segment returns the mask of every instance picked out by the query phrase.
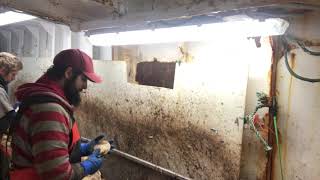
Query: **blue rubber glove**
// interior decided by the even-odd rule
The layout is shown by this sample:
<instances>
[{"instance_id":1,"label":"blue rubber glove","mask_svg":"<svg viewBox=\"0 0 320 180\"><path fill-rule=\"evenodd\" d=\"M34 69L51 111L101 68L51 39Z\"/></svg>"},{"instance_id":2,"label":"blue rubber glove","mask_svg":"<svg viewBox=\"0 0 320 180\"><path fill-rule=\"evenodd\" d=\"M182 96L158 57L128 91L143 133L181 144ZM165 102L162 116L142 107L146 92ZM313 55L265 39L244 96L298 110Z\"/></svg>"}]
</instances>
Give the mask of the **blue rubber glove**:
<instances>
[{"instance_id":1,"label":"blue rubber glove","mask_svg":"<svg viewBox=\"0 0 320 180\"><path fill-rule=\"evenodd\" d=\"M93 174L101 168L102 164L102 163L104 159L100 154L100 150L98 149L97 149L89 156L87 160L81 162L80 164L84 169L85 176Z\"/></svg>"},{"instance_id":2,"label":"blue rubber glove","mask_svg":"<svg viewBox=\"0 0 320 180\"><path fill-rule=\"evenodd\" d=\"M100 140L104 138L106 136L103 134L96 137L96 138L87 143L82 143L80 144L80 148L81 156L87 156L91 154L94 150L94 146L98 144Z\"/></svg>"}]
</instances>

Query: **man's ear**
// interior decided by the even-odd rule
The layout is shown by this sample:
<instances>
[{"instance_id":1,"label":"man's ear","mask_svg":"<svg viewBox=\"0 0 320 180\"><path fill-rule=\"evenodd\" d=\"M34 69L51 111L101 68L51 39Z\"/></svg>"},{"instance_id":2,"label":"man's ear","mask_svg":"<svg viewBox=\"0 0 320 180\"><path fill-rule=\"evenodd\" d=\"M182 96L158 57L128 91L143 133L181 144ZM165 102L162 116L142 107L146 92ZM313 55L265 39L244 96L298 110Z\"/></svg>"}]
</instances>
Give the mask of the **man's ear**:
<instances>
[{"instance_id":1,"label":"man's ear","mask_svg":"<svg viewBox=\"0 0 320 180\"><path fill-rule=\"evenodd\" d=\"M73 74L72 69L73 71L72 67L67 67L67 69L65 71L64 75L66 79L70 80L71 79Z\"/></svg>"}]
</instances>

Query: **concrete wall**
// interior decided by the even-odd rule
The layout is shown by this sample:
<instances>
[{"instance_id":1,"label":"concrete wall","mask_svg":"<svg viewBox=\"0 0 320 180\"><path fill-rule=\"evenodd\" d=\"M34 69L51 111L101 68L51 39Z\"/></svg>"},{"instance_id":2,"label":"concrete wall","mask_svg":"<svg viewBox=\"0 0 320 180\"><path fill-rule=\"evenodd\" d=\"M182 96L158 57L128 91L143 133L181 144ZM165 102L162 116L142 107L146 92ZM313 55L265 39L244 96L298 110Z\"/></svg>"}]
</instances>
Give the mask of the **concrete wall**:
<instances>
[{"instance_id":1,"label":"concrete wall","mask_svg":"<svg viewBox=\"0 0 320 180\"><path fill-rule=\"evenodd\" d=\"M198 63L190 64L183 63L176 68L175 84L173 90L162 88L143 86L114 80L119 79L127 79L125 63L113 61L108 64L123 63L122 70L115 71L114 67L98 65L99 69L103 70L106 81L103 85L92 89L94 93L89 93L83 105L83 110L80 114L80 118L93 120L85 122L86 133L89 137L100 131L105 131L118 142L118 147L122 150L195 179L237 179L239 175L240 156L241 152L242 122L236 119L244 114L244 105L247 76L247 64L241 64L237 61L242 54L231 54L221 59L207 55L215 48L205 44L193 44L193 50L206 48L206 54L197 54ZM130 177L134 179L143 179L151 177L140 171L132 171L126 162L121 170L110 167L105 169L109 179L124 179ZM158 51L161 48L156 47L147 51L140 51L144 54ZM229 76L231 71L236 72L237 76ZM211 128L217 129L218 133L214 133ZM99 123L101 127L94 127ZM230 67L230 62L235 65ZM222 71L228 67L228 71Z\"/></svg>"},{"instance_id":2,"label":"concrete wall","mask_svg":"<svg viewBox=\"0 0 320 180\"><path fill-rule=\"evenodd\" d=\"M282 153L284 172L285 179L296 180L314 180L319 179L320 175L319 166L320 168L320 155L319 151L320 145L320 135L319 131L320 125L319 121L320 109L320 83L311 83L302 81L290 76L284 64L283 57L279 62L278 66L277 85L277 91L279 107L279 112L278 116ZM320 35L319 30L320 24L319 20L320 14L316 13L293 19L292 18L289 33L294 36L311 42L311 49L315 51L320 51L319 45ZM297 73L312 78L320 78L320 64L319 57L312 56L305 53L299 48L291 51L289 62ZM278 152L274 164L274 180L281 180L278 160L279 155Z\"/></svg>"},{"instance_id":3,"label":"concrete wall","mask_svg":"<svg viewBox=\"0 0 320 180\"><path fill-rule=\"evenodd\" d=\"M176 44L144 46L126 46L115 50L114 56L119 59L127 60L128 66L134 70L131 66L136 61L152 61L154 56L160 61L167 61L171 62L183 59L179 49L182 46L186 48L188 53L193 57L193 61L187 63L183 61L181 66L177 66L176 76L174 90L181 88L198 88L205 84L210 86L204 88L211 90L202 93L214 95L219 97L228 87L231 83L216 83L215 80L219 79L223 81L234 76L239 69L244 68L243 65L250 62L249 80L246 93L246 113L250 113L254 108L256 104L256 91L262 91L268 93L269 88L268 83L268 75L271 59L271 49L267 39L262 39L262 47L258 49L254 47L242 47L238 45L236 40L233 41L234 45L228 44L226 48L224 43L216 42L215 46L211 47L207 45L199 43ZM246 134L242 147L244 149L242 153L243 159L240 178L244 179L263 179L265 172L266 160L266 156L263 148L251 130L245 128ZM195 70L198 59L207 60L202 67L198 66L200 71L196 72ZM230 53L233 60L237 60L237 65L225 60L230 57ZM219 89L219 85L221 87L220 91L212 91L210 88L214 87ZM190 69L185 73L179 72L179 69ZM229 116L227 110L221 112L225 116ZM226 102L228 97L221 96ZM218 61L225 61L222 64ZM226 38L225 42L229 42ZM130 78L130 73L127 77Z\"/></svg>"},{"instance_id":4,"label":"concrete wall","mask_svg":"<svg viewBox=\"0 0 320 180\"><path fill-rule=\"evenodd\" d=\"M245 93L247 78L247 69L245 64L240 67L236 58L226 57L221 65L221 59L205 59L212 61L209 66L201 63L197 64L183 64L176 69L175 89L171 90L163 88L151 87L132 84L126 82L115 81L115 79L126 79L126 65L122 62L113 61L106 63L101 61L97 66L106 80L102 85L97 85L87 95L80 112L79 117L84 120L80 126L84 133L91 137L99 132L103 131L116 140L119 149L175 171L195 179L237 179L239 175L240 156L241 152L242 122L236 119L244 114ZM116 169L108 166L105 170L108 179L143 179L150 178L146 174L126 168ZM225 69L230 62L236 64L228 70L238 72L237 76L230 76L228 71L223 72L218 68ZM111 64L123 63L122 71L115 71ZM217 129L218 133L214 133L211 128ZM122 165L126 167L127 163Z\"/></svg>"}]
</instances>

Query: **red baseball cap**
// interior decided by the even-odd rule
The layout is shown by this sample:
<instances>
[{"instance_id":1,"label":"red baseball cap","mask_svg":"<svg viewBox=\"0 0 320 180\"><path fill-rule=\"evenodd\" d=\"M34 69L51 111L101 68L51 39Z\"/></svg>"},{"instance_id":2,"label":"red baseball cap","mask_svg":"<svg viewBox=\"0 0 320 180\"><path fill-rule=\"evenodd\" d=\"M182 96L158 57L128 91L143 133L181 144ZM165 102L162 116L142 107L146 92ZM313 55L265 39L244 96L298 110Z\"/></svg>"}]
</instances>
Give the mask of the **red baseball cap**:
<instances>
[{"instance_id":1,"label":"red baseball cap","mask_svg":"<svg viewBox=\"0 0 320 180\"><path fill-rule=\"evenodd\" d=\"M102 82L102 78L95 73L94 71L93 64L93 60L87 54L82 51L78 49L68 49L60 52L55 56L53 62L54 66L59 67L71 67L74 69L81 71L89 80L93 82L98 83Z\"/></svg>"}]
</instances>

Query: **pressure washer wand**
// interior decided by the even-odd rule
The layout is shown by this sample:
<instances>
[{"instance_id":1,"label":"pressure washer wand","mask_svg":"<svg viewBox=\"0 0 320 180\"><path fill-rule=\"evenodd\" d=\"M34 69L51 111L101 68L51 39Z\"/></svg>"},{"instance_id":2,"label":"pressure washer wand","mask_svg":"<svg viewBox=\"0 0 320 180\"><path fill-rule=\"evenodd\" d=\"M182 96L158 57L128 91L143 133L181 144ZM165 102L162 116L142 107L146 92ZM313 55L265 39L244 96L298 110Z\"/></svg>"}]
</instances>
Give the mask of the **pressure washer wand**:
<instances>
[{"instance_id":1,"label":"pressure washer wand","mask_svg":"<svg viewBox=\"0 0 320 180\"><path fill-rule=\"evenodd\" d=\"M171 177L180 180L191 180L193 179L189 178L177 173L170 170L157 165L142 159L124 152L119 150L115 148L113 148L109 151L111 155L112 154L113 154L128 160L143 166L154 170L160 173ZM82 137L80 138L85 141L90 141L90 139Z\"/></svg>"},{"instance_id":2,"label":"pressure washer wand","mask_svg":"<svg viewBox=\"0 0 320 180\"><path fill-rule=\"evenodd\" d=\"M129 154L121 151L117 149L113 149L112 148L111 153L129 160L141 165L152 169L162 174L163 174L167 175L176 179L183 180L192 180L189 178L184 176L167 169L142 159Z\"/></svg>"}]
</instances>

